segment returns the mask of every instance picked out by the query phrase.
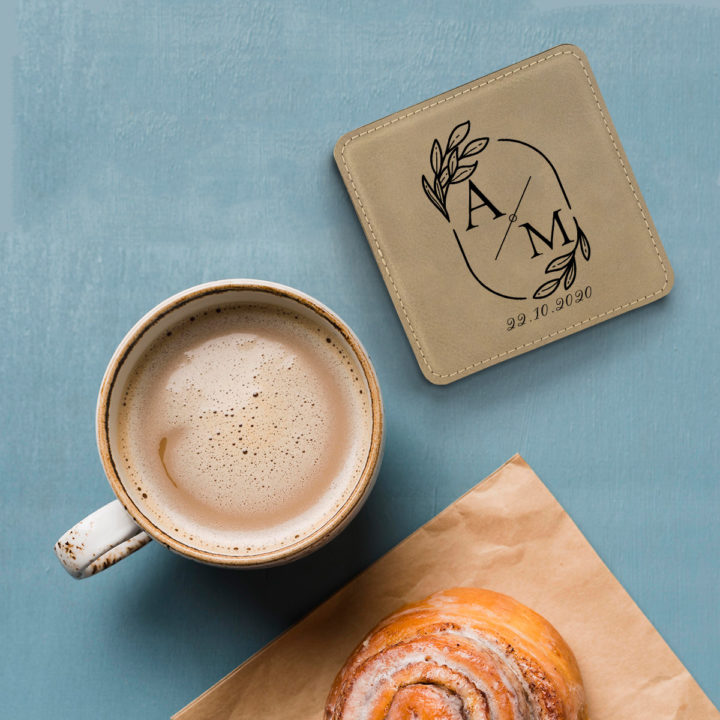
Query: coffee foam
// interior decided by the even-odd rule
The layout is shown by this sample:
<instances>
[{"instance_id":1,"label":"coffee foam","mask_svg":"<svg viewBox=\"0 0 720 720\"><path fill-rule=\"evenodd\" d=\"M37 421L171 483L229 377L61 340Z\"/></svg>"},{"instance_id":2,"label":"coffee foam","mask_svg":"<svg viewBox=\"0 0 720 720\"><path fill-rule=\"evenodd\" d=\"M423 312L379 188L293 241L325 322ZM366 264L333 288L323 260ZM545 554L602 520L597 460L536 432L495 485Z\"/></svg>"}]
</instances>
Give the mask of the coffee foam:
<instances>
[{"instance_id":1,"label":"coffee foam","mask_svg":"<svg viewBox=\"0 0 720 720\"><path fill-rule=\"evenodd\" d=\"M209 552L252 555L269 552L298 542L325 524L343 506L363 472L371 445L372 411L367 382L356 358L321 321L273 307L248 304L218 307L198 314L171 328L144 353L126 384L117 429L117 448L126 490L143 513L170 536Z\"/></svg>"}]
</instances>

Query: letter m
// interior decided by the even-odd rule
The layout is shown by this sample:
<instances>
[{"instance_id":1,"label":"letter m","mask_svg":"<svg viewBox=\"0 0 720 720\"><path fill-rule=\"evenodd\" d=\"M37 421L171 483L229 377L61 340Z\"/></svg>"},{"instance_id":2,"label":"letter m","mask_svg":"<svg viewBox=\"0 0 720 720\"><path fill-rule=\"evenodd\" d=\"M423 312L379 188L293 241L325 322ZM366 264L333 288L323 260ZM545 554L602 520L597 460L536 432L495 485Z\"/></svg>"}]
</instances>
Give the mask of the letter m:
<instances>
[{"instance_id":1,"label":"letter m","mask_svg":"<svg viewBox=\"0 0 720 720\"><path fill-rule=\"evenodd\" d=\"M551 230L549 239L540 232L528 222L519 225L527 231L528 236L533 252L531 259L543 254L538 251L534 240L539 240L543 242L549 250L553 251L554 232L557 225L563 237L563 241L562 245L570 244L571 242L559 216L560 208L554 211L552 218Z\"/></svg>"}]
</instances>

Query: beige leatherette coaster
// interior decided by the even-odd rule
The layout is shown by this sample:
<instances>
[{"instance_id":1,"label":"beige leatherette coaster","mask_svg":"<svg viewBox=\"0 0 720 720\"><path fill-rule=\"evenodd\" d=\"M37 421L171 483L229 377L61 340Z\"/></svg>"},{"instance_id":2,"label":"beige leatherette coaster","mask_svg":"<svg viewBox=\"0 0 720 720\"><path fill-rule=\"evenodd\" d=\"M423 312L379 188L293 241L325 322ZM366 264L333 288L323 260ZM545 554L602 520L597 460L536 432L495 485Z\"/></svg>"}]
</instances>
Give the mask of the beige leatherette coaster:
<instances>
[{"instance_id":1,"label":"beige leatherette coaster","mask_svg":"<svg viewBox=\"0 0 720 720\"><path fill-rule=\"evenodd\" d=\"M584 53L573 45L563 45L342 136L335 148L335 159L424 376L433 383L445 384L667 295L673 284L673 273Z\"/></svg>"}]
</instances>

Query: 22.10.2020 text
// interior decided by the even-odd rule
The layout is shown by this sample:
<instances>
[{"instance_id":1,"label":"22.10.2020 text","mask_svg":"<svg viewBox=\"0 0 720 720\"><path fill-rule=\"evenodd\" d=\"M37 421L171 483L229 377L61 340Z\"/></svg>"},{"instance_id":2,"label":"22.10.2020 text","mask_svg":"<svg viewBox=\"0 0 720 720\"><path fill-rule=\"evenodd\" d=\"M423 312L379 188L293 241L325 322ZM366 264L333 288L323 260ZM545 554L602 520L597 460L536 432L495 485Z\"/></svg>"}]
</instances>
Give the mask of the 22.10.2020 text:
<instances>
[{"instance_id":1,"label":"22.10.2020 text","mask_svg":"<svg viewBox=\"0 0 720 720\"><path fill-rule=\"evenodd\" d=\"M552 313L560 311L591 298L592 294L592 287L588 285L583 289L579 289L562 295L555 298L554 303L545 303L536 306L528 313L520 313L506 319L506 330L511 331L525 325L530 322L540 320Z\"/></svg>"}]
</instances>

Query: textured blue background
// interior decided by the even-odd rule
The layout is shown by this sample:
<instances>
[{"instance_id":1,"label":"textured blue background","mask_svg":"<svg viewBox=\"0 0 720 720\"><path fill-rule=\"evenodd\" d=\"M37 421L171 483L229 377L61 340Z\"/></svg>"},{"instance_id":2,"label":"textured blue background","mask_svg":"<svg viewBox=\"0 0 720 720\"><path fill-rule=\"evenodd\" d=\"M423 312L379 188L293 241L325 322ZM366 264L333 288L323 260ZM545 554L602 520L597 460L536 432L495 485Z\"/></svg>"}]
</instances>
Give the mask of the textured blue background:
<instances>
[{"instance_id":1,"label":"textured blue background","mask_svg":"<svg viewBox=\"0 0 720 720\"><path fill-rule=\"evenodd\" d=\"M716 704L720 703L719 451L718 220L720 189L718 45L720 3L694 5L536 2L289 2L25 1L2 28L2 154L3 209L2 418L0 561L3 717L23 718L168 717L518 450L526 457ZM343 132L562 42L575 42L586 51L675 270L677 286L668 298L444 388L432 387L421 376L332 160L331 147ZM312 557L281 569L240 573L195 565L153 545L107 572L81 584L67 577L50 551L55 539L75 521L112 497L94 448L94 404L101 377L114 347L139 316L168 295L196 283L231 276L266 278L298 287L327 303L352 325L374 359L387 404L388 449L377 487L360 516L340 538Z\"/></svg>"}]
</instances>

